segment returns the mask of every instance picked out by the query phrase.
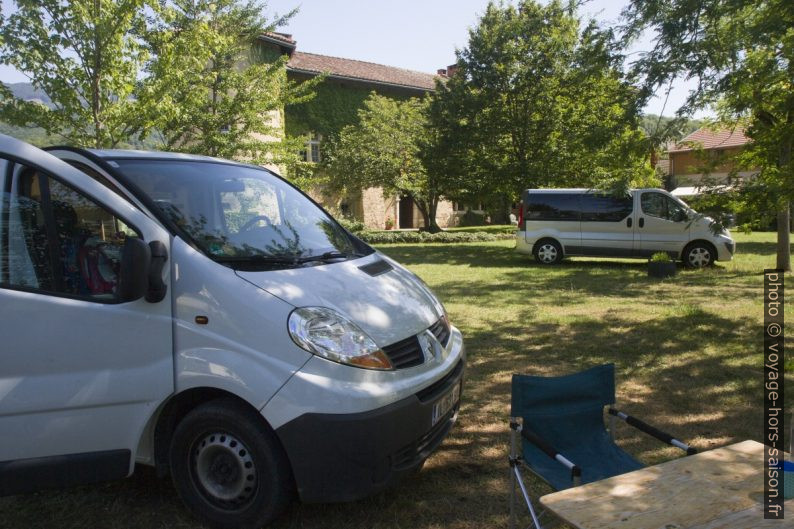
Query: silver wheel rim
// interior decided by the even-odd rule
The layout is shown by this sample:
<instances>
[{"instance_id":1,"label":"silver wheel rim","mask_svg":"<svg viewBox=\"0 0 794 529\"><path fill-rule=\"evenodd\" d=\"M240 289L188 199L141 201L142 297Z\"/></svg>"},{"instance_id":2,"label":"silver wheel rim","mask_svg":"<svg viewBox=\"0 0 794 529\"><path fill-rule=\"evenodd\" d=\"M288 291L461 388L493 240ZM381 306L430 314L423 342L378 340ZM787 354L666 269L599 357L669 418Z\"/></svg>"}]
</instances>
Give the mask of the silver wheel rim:
<instances>
[{"instance_id":1,"label":"silver wheel rim","mask_svg":"<svg viewBox=\"0 0 794 529\"><path fill-rule=\"evenodd\" d=\"M204 491L207 498L213 503L226 508L234 508L243 506L254 496L257 484L256 469L248 448L238 439L227 433L213 433L205 436L195 443L192 453L192 466L196 479Z\"/></svg>"},{"instance_id":2,"label":"silver wheel rim","mask_svg":"<svg viewBox=\"0 0 794 529\"><path fill-rule=\"evenodd\" d=\"M710 262L711 258L709 250L704 247L696 247L691 249L688 255L688 261L690 265L697 268L701 268L707 266Z\"/></svg>"},{"instance_id":3,"label":"silver wheel rim","mask_svg":"<svg viewBox=\"0 0 794 529\"><path fill-rule=\"evenodd\" d=\"M551 244L544 244L539 248L538 252L538 256L542 262L546 263L550 263L555 262L557 258L558 252L555 246Z\"/></svg>"}]
</instances>

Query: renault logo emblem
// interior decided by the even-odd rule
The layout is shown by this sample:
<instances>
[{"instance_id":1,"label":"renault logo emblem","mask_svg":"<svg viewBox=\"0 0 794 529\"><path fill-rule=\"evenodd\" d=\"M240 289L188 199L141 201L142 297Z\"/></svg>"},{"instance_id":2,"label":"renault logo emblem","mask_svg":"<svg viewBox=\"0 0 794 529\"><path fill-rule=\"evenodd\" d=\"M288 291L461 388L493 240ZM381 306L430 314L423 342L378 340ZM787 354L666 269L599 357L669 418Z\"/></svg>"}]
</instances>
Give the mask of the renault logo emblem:
<instances>
[{"instance_id":1,"label":"renault logo emblem","mask_svg":"<svg viewBox=\"0 0 794 529\"><path fill-rule=\"evenodd\" d=\"M418 336L420 347L423 353L426 360L431 360L435 358L435 350L434 345L432 341L426 332L419 335Z\"/></svg>"}]
</instances>

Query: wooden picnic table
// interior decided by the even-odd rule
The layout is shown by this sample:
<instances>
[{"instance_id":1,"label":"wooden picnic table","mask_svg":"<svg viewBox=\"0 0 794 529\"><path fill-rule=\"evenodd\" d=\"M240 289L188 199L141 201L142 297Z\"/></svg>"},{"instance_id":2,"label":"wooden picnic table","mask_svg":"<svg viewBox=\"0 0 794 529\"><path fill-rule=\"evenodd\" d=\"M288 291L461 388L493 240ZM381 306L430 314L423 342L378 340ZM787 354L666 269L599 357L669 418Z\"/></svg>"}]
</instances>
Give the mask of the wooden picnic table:
<instances>
[{"instance_id":1,"label":"wooden picnic table","mask_svg":"<svg viewBox=\"0 0 794 529\"><path fill-rule=\"evenodd\" d=\"M784 505L785 520L764 520L762 505L764 486L764 445L754 441L745 441L736 444L659 464L610 478L546 495L540 498L541 504L572 526L581 529L769 529L794 528L794 500L787 500Z\"/></svg>"}]
</instances>

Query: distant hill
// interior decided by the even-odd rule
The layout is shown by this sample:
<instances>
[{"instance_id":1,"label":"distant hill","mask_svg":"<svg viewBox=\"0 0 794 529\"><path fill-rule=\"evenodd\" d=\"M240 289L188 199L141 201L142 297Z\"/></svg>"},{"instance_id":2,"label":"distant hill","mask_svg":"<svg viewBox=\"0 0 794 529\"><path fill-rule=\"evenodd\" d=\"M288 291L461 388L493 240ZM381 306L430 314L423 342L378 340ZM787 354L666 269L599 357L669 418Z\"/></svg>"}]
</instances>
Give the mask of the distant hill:
<instances>
[{"instance_id":1,"label":"distant hill","mask_svg":"<svg viewBox=\"0 0 794 529\"><path fill-rule=\"evenodd\" d=\"M5 83L16 97L26 100L38 100L49 106L53 103L46 93L33 87L31 83L22 82L18 83Z\"/></svg>"},{"instance_id":2,"label":"distant hill","mask_svg":"<svg viewBox=\"0 0 794 529\"><path fill-rule=\"evenodd\" d=\"M43 129L36 127L20 127L0 122L0 134L5 134L38 146L45 146L60 143L57 137L49 136ZM31 83L23 82L18 83L5 83L16 97L26 100L36 100L40 101L46 105L51 106L52 102L45 92L35 89Z\"/></svg>"},{"instance_id":3,"label":"distant hill","mask_svg":"<svg viewBox=\"0 0 794 529\"><path fill-rule=\"evenodd\" d=\"M64 144L65 140L59 136L50 136L43 129L36 127L19 127L0 121L0 134L8 135L40 147L58 144ZM30 101L35 100L40 101L46 105L52 106L52 102L45 92L35 89L31 83L21 82L19 83L6 83L14 95L19 98ZM122 148L155 149L159 146L157 142L150 138L141 142L138 138L130 138L128 142L123 142L118 146Z\"/></svg>"},{"instance_id":4,"label":"distant hill","mask_svg":"<svg viewBox=\"0 0 794 529\"><path fill-rule=\"evenodd\" d=\"M662 130L665 130L675 118L666 116L661 116L653 114L648 114L643 116L640 125L643 130L650 135ZM688 135L698 129L704 124L704 120L700 119L684 119L672 132L671 141L677 141Z\"/></svg>"}]
</instances>

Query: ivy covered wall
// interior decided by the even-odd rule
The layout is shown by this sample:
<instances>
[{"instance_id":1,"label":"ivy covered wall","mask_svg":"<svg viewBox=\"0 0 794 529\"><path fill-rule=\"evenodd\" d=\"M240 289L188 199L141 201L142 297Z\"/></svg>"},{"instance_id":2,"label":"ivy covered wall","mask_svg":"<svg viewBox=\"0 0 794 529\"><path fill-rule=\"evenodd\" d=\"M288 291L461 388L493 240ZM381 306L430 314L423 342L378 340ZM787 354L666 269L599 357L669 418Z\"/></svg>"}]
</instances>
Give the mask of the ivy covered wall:
<instances>
[{"instance_id":1,"label":"ivy covered wall","mask_svg":"<svg viewBox=\"0 0 794 529\"><path fill-rule=\"evenodd\" d=\"M311 101L297 105L288 106L285 110L285 131L288 136L298 136L313 132L321 134L326 139L335 136L345 126L356 122L358 110L362 107L364 102L374 90L382 95L403 99L422 95L416 91L412 92L355 82L344 82L332 79L327 79L315 89L316 95ZM301 77L290 76L299 81Z\"/></svg>"}]
</instances>

